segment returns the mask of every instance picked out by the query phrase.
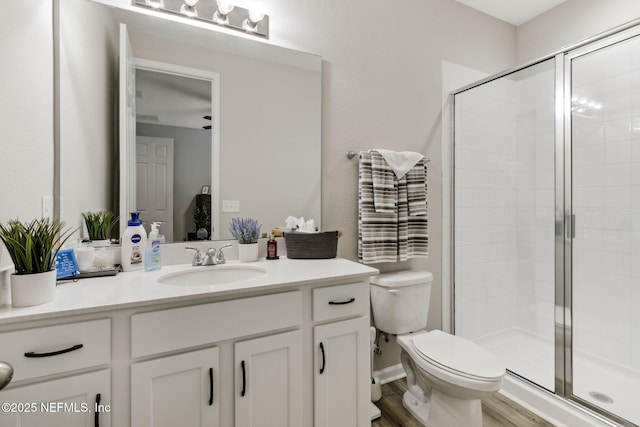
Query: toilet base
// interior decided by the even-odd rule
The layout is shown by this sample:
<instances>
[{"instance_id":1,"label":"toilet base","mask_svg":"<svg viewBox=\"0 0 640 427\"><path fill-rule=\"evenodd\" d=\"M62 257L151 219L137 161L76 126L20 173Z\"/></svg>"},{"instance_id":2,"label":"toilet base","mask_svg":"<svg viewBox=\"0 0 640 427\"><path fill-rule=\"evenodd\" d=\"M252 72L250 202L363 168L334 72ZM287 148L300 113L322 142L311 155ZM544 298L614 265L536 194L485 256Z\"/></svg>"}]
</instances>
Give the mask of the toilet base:
<instances>
[{"instance_id":1,"label":"toilet base","mask_svg":"<svg viewBox=\"0 0 640 427\"><path fill-rule=\"evenodd\" d=\"M417 399L412 395L410 391L406 391L403 396L403 405L422 425L432 427L482 427L482 416L481 401L477 399L468 400L458 399L452 397L433 390L429 401L424 402Z\"/></svg>"},{"instance_id":2,"label":"toilet base","mask_svg":"<svg viewBox=\"0 0 640 427\"><path fill-rule=\"evenodd\" d=\"M417 400L411 393L410 391L406 391L403 396L403 405L411 414L415 418L421 423L426 426L429 413L429 402L425 402Z\"/></svg>"}]
</instances>

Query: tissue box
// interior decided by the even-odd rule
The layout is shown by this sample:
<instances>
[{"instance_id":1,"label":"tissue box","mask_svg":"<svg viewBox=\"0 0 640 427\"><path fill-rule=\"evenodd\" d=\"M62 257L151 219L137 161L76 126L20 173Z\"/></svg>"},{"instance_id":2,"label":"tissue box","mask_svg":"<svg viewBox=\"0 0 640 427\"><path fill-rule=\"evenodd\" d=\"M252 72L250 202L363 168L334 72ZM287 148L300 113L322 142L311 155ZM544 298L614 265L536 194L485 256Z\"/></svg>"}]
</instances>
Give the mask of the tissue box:
<instances>
[{"instance_id":1,"label":"tissue box","mask_svg":"<svg viewBox=\"0 0 640 427\"><path fill-rule=\"evenodd\" d=\"M330 231L328 232L312 233L290 232L285 232L284 237L287 255L287 258L294 259L324 259L335 258L337 253L338 237L338 231Z\"/></svg>"}]
</instances>

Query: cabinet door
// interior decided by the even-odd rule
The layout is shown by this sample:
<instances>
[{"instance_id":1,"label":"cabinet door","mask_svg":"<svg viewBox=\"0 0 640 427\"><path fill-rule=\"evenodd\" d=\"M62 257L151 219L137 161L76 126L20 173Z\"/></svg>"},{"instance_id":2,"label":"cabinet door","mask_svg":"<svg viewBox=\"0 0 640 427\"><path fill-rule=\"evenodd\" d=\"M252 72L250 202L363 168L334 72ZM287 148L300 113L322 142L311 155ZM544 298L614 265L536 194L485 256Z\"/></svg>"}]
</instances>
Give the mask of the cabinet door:
<instances>
[{"instance_id":1,"label":"cabinet door","mask_svg":"<svg viewBox=\"0 0 640 427\"><path fill-rule=\"evenodd\" d=\"M178 355L132 364L131 369L131 425L137 427L186 427L219 426L218 381L219 356L217 347Z\"/></svg>"},{"instance_id":2,"label":"cabinet door","mask_svg":"<svg viewBox=\"0 0 640 427\"><path fill-rule=\"evenodd\" d=\"M0 400L3 405L0 411L0 427L108 427L110 423L110 370L104 370L97 372L79 375L3 390L0 394Z\"/></svg>"},{"instance_id":3,"label":"cabinet door","mask_svg":"<svg viewBox=\"0 0 640 427\"><path fill-rule=\"evenodd\" d=\"M241 342L235 344L236 387L235 402L235 427L298 427L302 425L302 331L294 331Z\"/></svg>"},{"instance_id":4,"label":"cabinet door","mask_svg":"<svg viewBox=\"0 0 640 427\"><path fill-rule=\"evenodd\" d=\"M314 327L314 409L314 427L352 426L370 426L370 367L369 344L369 319L365 317L342 321Z\"/></svg>"}]
</instances>

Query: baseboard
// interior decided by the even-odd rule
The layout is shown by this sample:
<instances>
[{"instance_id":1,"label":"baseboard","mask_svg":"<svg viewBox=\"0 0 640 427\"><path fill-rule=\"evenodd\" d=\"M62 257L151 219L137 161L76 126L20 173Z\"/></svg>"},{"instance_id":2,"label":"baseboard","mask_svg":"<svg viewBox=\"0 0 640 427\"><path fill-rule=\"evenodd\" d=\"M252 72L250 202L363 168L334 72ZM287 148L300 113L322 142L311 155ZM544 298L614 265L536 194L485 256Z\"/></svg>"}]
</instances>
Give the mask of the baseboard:
<instances>
[{"instance_id":1,"label":"baseboard","mask_svg":"<svg viewBox=\"0 0 640 427\"><path fill-rule=\"evenodd\" d=\"M405 378L406 374L401 364L400 363L387 367L380 370L373 371L373 377L379 379L379 384L385 384L400 379Z\"/></svg>"}]
</instances>

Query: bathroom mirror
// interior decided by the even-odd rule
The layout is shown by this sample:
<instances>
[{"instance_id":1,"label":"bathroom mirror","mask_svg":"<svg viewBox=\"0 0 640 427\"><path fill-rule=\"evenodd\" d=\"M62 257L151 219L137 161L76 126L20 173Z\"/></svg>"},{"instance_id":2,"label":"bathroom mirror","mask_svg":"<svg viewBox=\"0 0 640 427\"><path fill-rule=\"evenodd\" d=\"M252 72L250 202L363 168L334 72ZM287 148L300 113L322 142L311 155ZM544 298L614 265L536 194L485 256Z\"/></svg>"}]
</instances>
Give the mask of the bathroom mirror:
<instances>
[{"instance_id":1,"label":"bathroom mirror","mask_svg":"<svg viewBox=\"0 0 640 427\"><path fill-rule=\"evenodd\" d=\"M58 105L60 128L59 159L60 201L60 219L75 227L81 226L81 212L89 210L120 210L119 172L135 152L115 149L119 141L117 95L119 77L120 23L125 23L133 55L132 62L157 62L219 75L219 116L209 123L219 122L219 128L210 130L219 134L219 147L212 147L210 179L191 183L191 202L173 215L178 216L188 229L173 234L171 241L186 240L188 232L196 232L191 210L204 191L211 199L211 220L214 230L211 237L229 240L228 224L234 216L257 218L265 232L282 225L289 215L311 218L321 225L321 57L271 45L264 42L227 34L197 25L186 24L178 17L161 18L145 8L138 10L129 4L113 7L88 0L66 0L59 2L59 94ZM127 210L119 212L125 226ZM201 169L193 162L193 171ZM136 175L134 169L129 171L129 176Z\"/></svg>"}]
</instances>

